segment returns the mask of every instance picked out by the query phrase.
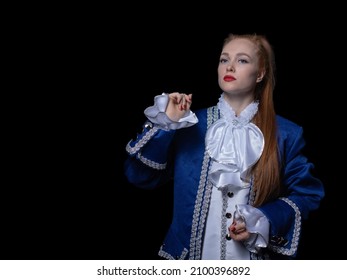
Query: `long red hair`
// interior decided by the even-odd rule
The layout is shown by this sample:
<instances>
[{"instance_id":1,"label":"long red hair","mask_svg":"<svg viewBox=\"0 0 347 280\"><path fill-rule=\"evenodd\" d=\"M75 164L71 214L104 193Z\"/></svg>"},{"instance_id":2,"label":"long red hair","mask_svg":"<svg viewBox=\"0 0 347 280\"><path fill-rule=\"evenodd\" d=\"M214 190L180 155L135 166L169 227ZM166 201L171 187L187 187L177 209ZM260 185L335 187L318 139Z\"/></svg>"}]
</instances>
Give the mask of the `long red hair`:
<instances>
[{"instance_id":1,"label":"long red hair","mask_svg":"<svg viewBox=\"0 0 347 280\"><path fill-rule=\"evenodd\" d=\"M265 143L262 155L257 163L253 168L252 173L254 179L253 183L253 187L255 191L255 199L253 205L255 206L259 206L279 196L280 192L280 164L278 150L276 116L273 100L273 93L275 85L275 62L274 53L272 48L265 36L253 34L239 35L231 34L224 40L224 45L228 43L234 39L241 38L250 40L256 47L259 60L259 65L260 69L265 70L265 74L261 82L257 84L255 91L255 100L259 101L258 111L252 121L259 127L263 134Z\"/></svg>"}]
</instances>

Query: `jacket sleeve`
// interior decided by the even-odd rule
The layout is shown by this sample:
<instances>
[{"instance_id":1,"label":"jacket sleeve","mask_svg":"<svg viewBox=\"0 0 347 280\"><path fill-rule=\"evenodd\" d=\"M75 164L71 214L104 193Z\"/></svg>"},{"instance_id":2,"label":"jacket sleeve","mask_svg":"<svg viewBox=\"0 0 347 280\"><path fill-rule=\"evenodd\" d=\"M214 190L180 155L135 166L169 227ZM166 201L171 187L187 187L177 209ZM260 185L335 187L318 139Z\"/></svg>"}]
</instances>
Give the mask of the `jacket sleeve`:
<instances>
[{"instance_id":1,"label":"jacket sleeve","mask_svg":"<svg viewBox=\"0 0 347 280\"><path fill-rule=\"evenodd\" d=\"M305 143L303 136L303 131L301 127L292 130L287 136L279 140L279 145L282 163L284 168L283 181L284 195L278 199L264 205L258 208L266 215L270 223L270 235L268 248L274 252L287 256L292 257L296 256L301 233L302 219L307 219L310 212L318 208L324 195L324 188L322 182L313 175L313 166L302 153Z\"/></svg>"},{"instance_id":2,"label":"jacket sleeve","mask_svg":"<svg viewBox=\"0 0 347 280\"><path fill-rule=\"evenodd\" d=\"M126 150L128 155L124 165L124 169L125 175L129 182L141 188L153 189L167 182L171 177L171 170L169 160L169 154L170 148L175 132L174 130L163 130L149 121L144 124L142 133L138 134L136 140L130 140L126 146Z\"/></svg>"}]
</instances>

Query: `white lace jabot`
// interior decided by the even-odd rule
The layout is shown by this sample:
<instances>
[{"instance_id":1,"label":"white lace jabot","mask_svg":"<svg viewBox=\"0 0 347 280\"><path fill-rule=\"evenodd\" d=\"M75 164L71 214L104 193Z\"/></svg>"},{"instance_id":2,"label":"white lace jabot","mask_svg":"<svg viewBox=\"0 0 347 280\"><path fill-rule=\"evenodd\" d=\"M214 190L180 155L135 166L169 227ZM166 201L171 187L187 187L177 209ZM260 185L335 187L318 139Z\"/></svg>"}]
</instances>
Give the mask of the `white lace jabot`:
<instances>
[{"instance_id":1,"label":"white lace jabot","mask_svg":"<svg viewBox=\"0 0 347 280\"><path fill-rule=\"evenodd\" d=\"M221 118L212 124L208 130L205 139L207 151L213 161L210 171L210 179L217 188L228 186L243 187L248 187L247 175L250 169L259 159L263 151L264 145L264 138L262 132L255 124L250 122L258 110L258 102L253 102L244 109L238 117L235 112L229 104L224 100L224 92L219 99L217 106L221 114Z\"/></svg>"}]
</instances>

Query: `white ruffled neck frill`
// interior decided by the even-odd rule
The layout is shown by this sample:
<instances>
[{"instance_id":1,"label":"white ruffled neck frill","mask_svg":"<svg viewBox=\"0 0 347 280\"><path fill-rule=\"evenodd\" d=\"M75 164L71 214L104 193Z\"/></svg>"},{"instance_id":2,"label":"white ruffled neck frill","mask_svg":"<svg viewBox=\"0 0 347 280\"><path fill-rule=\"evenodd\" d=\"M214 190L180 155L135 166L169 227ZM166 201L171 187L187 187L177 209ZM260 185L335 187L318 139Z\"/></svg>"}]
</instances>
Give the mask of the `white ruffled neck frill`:
<instances>
[{"instance_id":1,"label":"white ruffled neck frill","mask_svg":"<svg viewBox=\"0 0 347 280\"><path fill-rule=\"evenodd\" d=\"M234 110L226 101L223 92L217 105L221 115L221 118L212 124L208 130L205 138L206 148L209 155L213 160L209 176L210 181L218 188L229 186L245 188L243 187L249 187L249 182L248 177L250 169L259 159L263 151L264 145L264 138L262 132L255 124L250 122L258 110L258 102L255 101L251 103L237 116Z\"/></svg>"}]
</instances>

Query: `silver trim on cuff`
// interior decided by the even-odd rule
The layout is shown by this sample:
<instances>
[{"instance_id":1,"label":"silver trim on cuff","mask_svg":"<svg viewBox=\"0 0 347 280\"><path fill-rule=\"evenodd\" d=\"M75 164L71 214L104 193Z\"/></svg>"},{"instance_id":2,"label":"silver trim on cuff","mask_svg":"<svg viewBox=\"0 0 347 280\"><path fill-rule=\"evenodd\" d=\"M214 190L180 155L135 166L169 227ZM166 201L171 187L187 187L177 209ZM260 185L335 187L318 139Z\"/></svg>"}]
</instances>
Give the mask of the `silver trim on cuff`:
<instances>
[{"instance_id":1,"label":"silver trim on cuff","mask_svg":"<svg viewBox=\"0 0 347 280\"><path fill-rule=\"evenodd\" d=\"M131 147L130 144L133 140L131 140L127 143L126 147L126 151L130 154L132 155L138 152L155 134L159 129L159 128L155 126L147 132L143 137L143 138L138 141L134 146L135 147Z\"/></svg>"},{"instance_id":2,"label":"silver trim on cuff","mask_svg":"<svg viewBox=\"0 0 347 280\"><path fill-rule=\"evenodd\" d=\"M165 163L161 164L153 161L146 158L139 152L138 154L138 158L141 162L150 167L154 169L160 170L164 170L166 168L167 164L168 163Z\"/></svg>"},{"instance_id":3,"label":"silver trim on cuff","mask_svg":"<svg viewBox=\"0 0 347 280\"><path fill-rule=\"evenodd\" d=\"M294 209L295 213L295 219L294 230L291 245L289 249L282 247L271 245L269 243L269 248L275 252L278 253L285 255L291 256L295 254L298 248L299 239L301 227L301 214L299 209L295 203L289 199L287 198L282 197L278 199L280 199L284 201L288 204Z\"/></svg>"}]
</instances>

